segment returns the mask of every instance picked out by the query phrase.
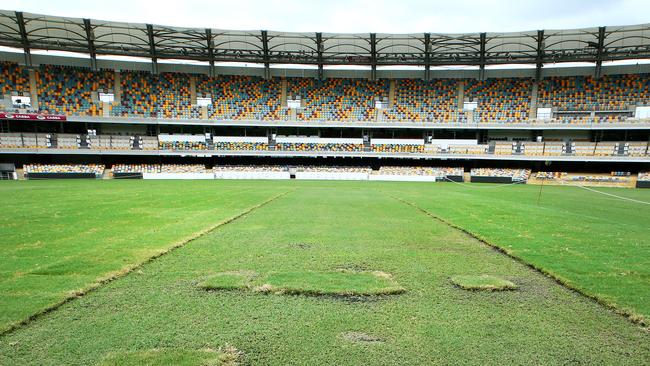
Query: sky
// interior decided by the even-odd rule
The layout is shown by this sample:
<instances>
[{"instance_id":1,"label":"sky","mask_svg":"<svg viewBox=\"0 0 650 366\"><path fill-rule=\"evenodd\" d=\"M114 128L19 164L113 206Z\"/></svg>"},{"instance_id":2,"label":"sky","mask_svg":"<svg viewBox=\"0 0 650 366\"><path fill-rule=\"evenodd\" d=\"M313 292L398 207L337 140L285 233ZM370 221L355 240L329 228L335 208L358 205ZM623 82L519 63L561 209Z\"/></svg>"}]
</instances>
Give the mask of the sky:
<instances>
[{"instance_id":1,"label":"sky","mask_svg":"<svg viewBox=\"0 0 650 366\"><path fill-rule=\"evenodd\" d=\"M336 0L320 1L298 0L289 1L281 0L157 0L153 1L125 0L12 0L0 5L3 10L18 10L32 13L104 20L159 24L170 26L241 30L257 30L261 29L292 32L381 33L449 33L522 31L542 29L560 29L650 23L650 0L547 0L541 1L519 0L391 0Z\"/></svg>"}]
</instances>

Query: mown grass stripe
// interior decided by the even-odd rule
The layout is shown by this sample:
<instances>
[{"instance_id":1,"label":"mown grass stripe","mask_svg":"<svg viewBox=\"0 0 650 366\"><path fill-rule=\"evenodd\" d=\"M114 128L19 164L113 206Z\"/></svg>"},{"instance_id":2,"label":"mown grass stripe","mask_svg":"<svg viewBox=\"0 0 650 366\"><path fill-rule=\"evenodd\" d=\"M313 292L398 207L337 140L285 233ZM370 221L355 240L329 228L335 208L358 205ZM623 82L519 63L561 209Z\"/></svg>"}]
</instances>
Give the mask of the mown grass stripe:
<instances>
[{"instance_id":1,"label":"mown grass stripe","mask_svg":"<svg viewBox=\"0 0 650 366\"><path fill-rule=\"evenodd\" d=\"M395 196L389 195L393 199L404 204L412 207L426 215L440 222L460 231L494 250L551 279L558 284L601 305L607 309L624 317L633 323L641 326L650 331L650 322L642 315L627 309L622 308L613 303L587 292L581 288L574 285L569 281L554 273L532 263L528 262L505 248L492 243L479 235L437 215L427 210L422 208L416 204Z\"/></svg>"},{"instance_id":2,"label":"mown grass stripe","mask_svg":"<svg viewBox=\"0 0 650 366\"><path fill-rule=\"evenodd\" d=\"M169 247L151 256L140 262L128 266L118 271L111 272L97 280L88 286L80 290L74 292L66 296L61 300L37 312L22 320L12 323L5 329L0 332L0 337L9 334L20 328L25 326L37 319L59 308L65 304L75 299L86 295L113 281L123 277L134 271L139 269L158 258L184 246L190 242L210 233L223 226L229 224L250 213L290 193L292 191L285 191L247 209L237 214L204 229L196 232L189 236L176 242Z\"/></svg>"}]
</instances>

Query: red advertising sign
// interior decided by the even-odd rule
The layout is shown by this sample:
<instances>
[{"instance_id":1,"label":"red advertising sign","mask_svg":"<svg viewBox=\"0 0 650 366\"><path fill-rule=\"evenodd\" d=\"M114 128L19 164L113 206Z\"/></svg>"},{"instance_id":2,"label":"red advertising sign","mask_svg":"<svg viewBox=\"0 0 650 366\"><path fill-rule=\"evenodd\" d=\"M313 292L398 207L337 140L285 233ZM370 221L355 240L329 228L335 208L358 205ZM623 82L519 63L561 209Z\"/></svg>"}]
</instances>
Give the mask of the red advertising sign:
<instances>
[{"instance_id":1,"label":"red advertising sign","mask_svg":"<svg viewBox=\"0 0 650 366\"><path fill-rule=\"evenodd\" d=\"M0 119L17 120L33 120L56 121L66 121L66 115L50 115L30 113L10 113L0 112Z\"/></svg>"}]
</instances>

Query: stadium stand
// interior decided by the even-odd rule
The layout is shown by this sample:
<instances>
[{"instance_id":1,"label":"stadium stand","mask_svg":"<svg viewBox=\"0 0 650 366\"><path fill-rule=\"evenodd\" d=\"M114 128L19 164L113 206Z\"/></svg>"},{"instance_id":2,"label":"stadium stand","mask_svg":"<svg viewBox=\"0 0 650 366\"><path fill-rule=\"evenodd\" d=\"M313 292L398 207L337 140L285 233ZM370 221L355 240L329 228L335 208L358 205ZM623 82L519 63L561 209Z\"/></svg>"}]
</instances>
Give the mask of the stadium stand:
<instances>
[{"instance_id":1,"label":"stadium stand","mask_svg":"<svg viewBox=\"0 0 650 366\"><path fill-rule=\"evenodd\" d=\"M453 79L435 79L430 81L426 81L419 79L397 79L396 86L394 106L383 111L384 120L393 121L406 121L437 122L442 123L447 122L451 122L458 118L458 104L457 100L458 92L458 82Z\"/></svg>"},{"instance_id":2,"label":"stadium stand","mask_svg":"<svg viewBox=\"0 0 650 366\"><path fill-rule=\"evenodd\" d=\"M530 107L530 102L531 80L523 78L519 79L505 78L501 79L488 79L484 81L470 80L466 83L465 91L466 99L478 102L477 107L474 113L474 120L481 122L522 122L528 119L528 114Z\"/></svg>"},{"instance_id":3,"label":"stadium stand","mask_svg":"<svg viewBox=\"0 0 650 366\"><path fill-rule=\"evenodd\" d=\"M113 73L108 71L93 71L84 68L64 66L42 65L38 70L37 77L38 99L40 112L50 114L101 116L102 112L98 96L92 94L113 88Z\"/></svg>"},{"instance_id":4,"label":"stadium stand","mask_svg":"<svg viewBox=\"0 0 650 366\"><path fill-rule=\"evenodd\" d=\"M160 168L160 173L207 173L212 172L203 165L197 164L162 164Z\"/></svg>"},{"instance_id":5,"label":"stadium stand","mask_svg":"<svg viewBox=\"0 0 650 366\"><path fill-rule=\"evenodd\" d=\"M436 177L459 176L463 176L463 168L428 167L418 167L396 166L383 166L371 173L375 175L393 175L416 176L432 176Z\"/></svg>"},{"instance_id":6,"label":"stadium stand","mask_svg":"<svg viewBox=\"0 0 650 366\"><path fill-rule=\"evenodd\" d=\"M29 173L33 173L37 172L42 173L87 173L85 172L99 174L103 173L104 167L103 165L89 164L72 164L68 165L62 164L26 164L24 167L25 172Z\"/></svg>"},{"instance_id":7,"label":"stadium stand","mask_svg":"<svg viewBox=\"0 0 650 366\"><path fill-rule=\"evenodd\" d=\"M157 77L147 72L137 71L121 72L120 82L122 93L120 103L112 107L111 111L111 115L125 117L158 117L155 106L157 104L159 96L155 93L156 89L155 86Z\"/></svg>"},{"instance_id":8,"label":"stadium stand","mask_svg":"<svg viewBox=\"0 0 650 366\"><path fill-rule=\"evenodd\" d=\"M57 147L61 149L79 149L81 142L81 135L75 134L57 134Z\"/></svg>"},{"instance_id":9,"label":"stadium stand","mask_svg":"<svg viewBox=\"0 0 650 366\"><path fill-rule=\"evenodd\" d=\"M513 151L517 143L505 141L499 141L495 143L495 147L494 154L499 155L509 155L513 154Z\"/></svg>"},{"instance_id":10,"label":"stadium stand","mask_svg":"<svg viewBox=\"0 0 650 366\"><path fill-rule=\"evenodd\" d=\"M324 80L319 80L308 78L288 78L287 83L287 92L289 96L300 97L302 105L297 114L298 120L315 121L333 121L340 120L371 121L377 119L377 111L375 107L375 99L383 100L388 94L388 80L371 81L360 79L344 79L336 78Z\"/></svg>"},{"instance_id":11,"label":"stadium stand","mask_svg":"<svg viewBox=\"0 0 650 366\"><path fill-rule=\"evenodd\" d=\"M267 80L258 77L244 76L233 76L225 75L217 77L208 77L200 74L196 83L197 94L204 96L210 95L212 99L212 104L208 106L208 118L213 119L238 120L279 120L285 118L281 115L280 98L281 88L279 79L275 78Z\"/></svg>"},{"instance_id":12,"label":"stadium stand","mask_svg":"<svg viewBox=\"0 0 650 366\"><path fill-rule=\"evenodd\" d=\"M160 96L157 106L157 115L162 118L172 118L176 119L181 118L199 118L200 114L196 108L192 108L189 87L190 83L188 74L178 73L162 73L158 78L155 86L156 94Z\"/></svg>"},{"instance_id":13,"label":"stadium stand","mask_svg":"<svg viewBox=\"0 0 650 366\"><path fill-rule=\"evenodd\" d=\"M406 144L392 144L389 143L385 144L372 144L372 152L385 153L424 153L424 145Z\"/></svg>"},{"instance_id":14,"label":"stadium stand","mask_svg":"<svg viewBox=\"0 0 650 366\"><path fill-rule=\"evenodd\" d=\"M267 143L251 142L215 142L214 146L215 150L238 151L264 151L269 150Z\"/></svg>"},{"instance_id":15,"label":"stadium stand","mask_svg":"<svg viewBox=\"0 0 650 366\"><path fill-rule=\"evenodd\" d=\"M162 150L206 150L207 146L205 142L197 141L159 141L159 149Z\"/></svg>"},{"instance_id":16,"label":"stadium stand","mask_svg":"<svg viewBox=\"0 0 650 366\"><path fill-rule=\"evenodd\" d=\"M650 172L639 172L638 174L638 178L637 178L639 181L650 182Z\"/></svg>"},{"instance_id":17,"label":"stadium stand","mask_svg":"<svg viewBox=\"0 0 650 366\"><path fill-rule=\"evenodd\" d=\"M339 173L370 173L371 169L370 167L364 166L357 167L355 166L294 166L295 170L299 172L316 172Z\"/></svg>"},{"instance_id":18,"label":"stadium stand","mask_svg":"<svg viewBox=\"0 0 650 366\"><path fill-rule=\"evenodd\" d=\"M524 141L522 144L523 153L524 155L533 156L539 156L544 155L544 148L545 144L542 142L537 142Z\"/></svg>"},{"instance_id":19,"label":"stadium stand","mask_svg":"<svg viewBox=\"0 0 650 366\"><path fill-rule=\"evenodd\" d=\"M115 164L111 169L113 173L159 173L161 169L160 164Z\"/></svg>"},{"instance_id":20,"label":"stadium stand","mask_svg":"<svg viewBox=\"0 0 650 366\"><path fill-rule=\"evenodd\" d=\"M529 177L532 172L528 169L518 169L496 168L473 168L470 173L473 182L525 182Z\"/></svg>"},{"instance_id":21,"label":"stadium stand","mask_svg":"<svg viewBox=\"0 0 650 366\"><path fill-rule=\"evenodd\" d=\"M534 178L540 180L561 180L565 178L568 173L566 172L536 172Z\"/></svg>"},{"instance_id":22,"label":"stadium stand","mask_svg":"<svg viewBox=\"0 0 650 366\"><path fill-rule=\"evenodd\" d=\"M263 165L221 165L219 166L214 166L213 169L214 172L282 172L287 171L287 166Z\"/></svg>"},{"instance_id":23,"label":"stadium stand","mask_svg":"<svg viewBox=\"0 0 650 366\"><path fill-rule=\"evenodd\" d=\"M363 151L363 144L339 143L341 144L333 143L279 143L275 146L277 150L286 151L326 151L349 152L358 152Z\"/></svg>"},{"instance_id":24,"label":"stadium stand","mask_svg":"<svg viewBox=\"0 0 650 366\"><path fill-rule=\"evenodd\" d=\"M23 134L17 133L6 133L4 134L0 134L0 148L19 148L24 147Z\"/></svg>"},{"instance_id":25,"label":"stadium stand","mask_svg":"<svg viewBox=\"0 0 650 366\"><path fill-rule=\"evenodd\" d=\"M103 174L105 167L104 165L94 164L26 164L23 167L26 178L30 179L49 178L101 178Z\"/></svg>"},{"instance_id":26,"label":"stadium stand","mask_svg":"<svg viewBox=\"0 0 650 366\"><path fill-rule=\"evenodd\" d=\"M540 85L539 96L539 105L554 108L558 114L557 120L570 123L586 123L593 119L602 123L614 123L623 121L632 116L635 105L647 105L650 100L650 78L648 74L622 74L618 75L606 75L599 79L589 76L578 76L552 77L543 79ZM593 116L584 112L594 112Z\"/></svg>"},{"instance_id":27,"label":"stadium stand","mask_svg":"<svg viewBox=\"0 0 650 366\"><path fill-rule=\"evenodd\" d=\"M598 182L617 183L630 182L630 176L621 176L613 174L611 175L567 175L564 179L569 181L578 182Z\"/></svg>"},{"instance_id":28,"label":"stadium stand","mask_svg":"<svg viewBox=\"0 0 650 366\"><path fill-rule=\"evenodd\" d=\"M364 79L334 78L322 80L292 77L263 79L259 77L223 75L211 77L201 74L193 74L165 72L157 75L141 71L120 71L120 99L109 106L111 116L179 119L200 118L231 120L282 120L293 119L309 121L409 121L445 123L469 121L467 114L459 110L459 84L464 86L464 101L477 101L477 107L472 113L474 122L520 123L528 121L531 102L532 80L527 78L493 78L485 80L465 79L434 79L429 81L407 78L394 80L394 96L390 105L381 110L376 109L376 101L386 102L389 98L391 81L384 79L373 81ZM588 123L592 122L615 123L632 118L635 106L650 104L650 74L605 75L600 80L589 76L559 76L544 78L539 83L538 106L553 108L553 121L569 123ZM42 65L36 71L36 79L39 113L87 116L102 116L104 111L96 93L115 89L115 72L110 70L93 70L81 67ZM29 76L26 68L12 62L0 62L0 86L3 95L24 94L29 93ZM196 94L212 99L204 117L200 107L192 104L190 96L191 78L196 81ZM281 105L283 82L288 97L301 99L301 106L293 115L286 105Z\"/></svg>"},{"instance_id":29,"label":"stadium stand","mask_svg":"<svg viewBox=\"0 0 650 366\"><path fill-rule=\"evenodd\" d=\"M629 142L627 143L628 147L628 152L629 156L638 157L644 156L647 155L648 151L648 143L644 142Z\"/></svg>"},{"instance_id":30,"label":"stadium stand","mask_svg":"<svg viewBox=\"0 0 650 366\"><path fill-rule=\"evenodd\" d=\"M488 147L488 145L449 145L447 152L451 154L486 154Z\"/></svg>"},{"instance_id":31,"label":"stadium stand","mask_svg":"<svg viewBox=\"0 0 650 366\"><path fill-rule=\"evenodd\" d=\"M13 95L25 93L29 91L29 78L27 69L13 62L0 61L0 88L3 95Z\"/></svg>"},{"instance_id":32,"label":"stadium stand","mask_svg":"<svg viewBox=\"0 0 650 366\"><path fill-rule=\"evenodd\" d=\"M245 141L217 141L224 137L217 137L213 146L209 146L204 135L172 135L148 136L126 135L93 135L69 134L0 133L0 149L39 148L118 150L158 150L181 151L268 151L272 150L294 152L349 152L362 153L366 151L363 144L350 142L329 142L325 143L311 142L277 142L273 150L267 142ZM517 151L517 142L497 141L494 145L493 155L557 156L564 155L599 157L615 157L619 156L642 157L647 156L648 142L622 142L604 141L596 143L592 142L578 141L570 143L571 155L566 153L566 142L539 142L521 141L521 150ZM415 153L436 155L443 154L487 155L490 144L458 145L450 145L444 150L439 145L395 143L378 143L371 145L370 152L383 153ZM56 138L57 142L56 146L49 145L49 140Z\"/></svg>"}]
</instances>

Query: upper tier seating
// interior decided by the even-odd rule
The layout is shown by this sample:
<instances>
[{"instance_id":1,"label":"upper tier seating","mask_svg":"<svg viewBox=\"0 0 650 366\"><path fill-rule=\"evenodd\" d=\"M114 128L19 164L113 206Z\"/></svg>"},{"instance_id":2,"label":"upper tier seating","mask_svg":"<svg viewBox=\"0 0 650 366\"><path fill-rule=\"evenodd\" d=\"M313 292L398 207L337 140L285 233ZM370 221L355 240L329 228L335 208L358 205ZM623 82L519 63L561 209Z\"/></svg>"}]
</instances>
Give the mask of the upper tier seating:
<instances>
[{"instance_id":1,"label":"upper tier seating","mask_svg":"<svg viewBox=\"0 0 650 366\"><path fill-rule=\"evenodd\" d=\"M164 73L156 75L143 71L120 71L119 94L115 84L116 73L112 70L95 71L82 67L42 65L36 69L35 78L39 112L43 113L90 116L102 116L105 112L97 94L101 91L113 91L117 100L109 106L111 116L179 119L198 118L233 120L282 120L293 119L311 121L410 121L444 123L469 121L469 115L458 108L464 100L477 101L477 107L471 114L473 122L517 123L528 120L531 102L532 78L494 78L481 81L473 79L434 79L429 81L413 78L371 81L366 79L334 78L319 80L312 78L278 78L264 79L260 77L223 75L211 77L202 74ZM650 105L650 74L622 74L618 75L606 75L599 79L588 76L569 76L544 78L539 82L538 107L552 107L554 121L569 123L617 123L632 117L634 108L639 105ZM3 95L30 93L30 75L27 68L11 62L0 62L0 86ZM195 82L197 96L210 97L213 102L205 108L191 105L190 87ZM294 111L281 104L286 83L286 98L300 97L301 107ZM379 110L374 107L377 100L387 101L390 97L390 107ZM463 101L459 100L462 83Z\"/></svg>"},{"instance_id":2,"label":"upper tier seating","mask_svg":"<svg viewBox=\"0 0 650 366\"><path fill-rule=\"evenodd\" d=\"M280 80L276 78L265 80L259 77L226 75L217 77L209 77L202 75L197 77L196 91L198 95L211 95L213 103L208 108L208 118L215 119L240 120L277 120L282 119L280 106L281 88Z\"/></svg>"},{"instance_id":3,"label":"upper tier seating","mask_svg":"<svg viewBox=\"0 0 650 366\"><path fill-rule=\"evenodd\" d=\"M180 73L162 73L158 79L155 86L156 92L160 97L159 102L157 105L158 111L158 116L162 118L199 118L200 114L198 109L191 106L189 75Z\"/></svg>"},{"instance_id":4,"label":"upper tier seating","mask_svg":"<svg viewBox=\"0 0 650 366\"><path fill-rule=\"evenodd\" d=\"M302 107L297 113L297 119L302 120L343 121L347 120L362 121L376 120L375 98L383 99L388 96L389 84L387 80L371 81L360 79L347 79L335 78L323 80L308 78L288 78L287 83L287 96L301 96Z\"/></svg>"},{"instance_id":5,"label":"upper tier seating","mask_svg":"<svg viewBox=\"0 0 650 366\"><path fill-rule=\"evenodd\" d=\"M160 96L156 93L157 89L156 86L158 77L148 72L138 71L129 71L120 74L120 83L122 92L120 104L112 106L111 114L115 116L119 116L128 117L130 116L158 118L157 107Z\"/></svg>"},{"instance_id":6,"label":"upper tier seating","mask_svg":"<svg viewBox=\"0 0 650 366\"><path fill-rule=\"evenodd\" d=\"M650 102L650 74L626 74L624 75L605 75L600 79L596 79L590 76L577 76L544 78L540 84L539 93L539 104L557 108L558 110L575 111L608 110L608 111L623 110L631 105Z\"/></svg>"},{"instance_id":7,"label":"upper tier seating","mask_svg":"<svg viewBox=\"0 0 650 366\"><path fill-rule=\"evenodd\" d=\"M5 95L9 95L17 93L21 94L29 91L29 77L27 69L15 63L0 61L0 94Z\"/></svg>"},{"instance_id":8,"label":"upper tier seating","mask_svg":"<svg viewBox=\"0 0 650 366\"><path fill-rule=\"evenodd\" d=\"M383 111L385 121L403 121L442 122L451 122L458 118L458 104L457 100L458 92L458 84L457 80L451 79L437 79L429 81L425 81L420 79L398 79L395 83L395 97L393 106Z\"/></svg>"},{"instance_id":9,"label":"upper tier seating","mask_svg":"<svg viewBox=\"0 0 650 366\"><path fill-rule=\"evenodd\" d=\"M86 68L46 65L42 65L37 73L38 102L40 112L52 114L79 115L97 116L101 115L100 104L96 96L93 102L93 92L108 90L113 88L113 72L104 70L96 72Z\"/></svg>"},{"instance_id":10,"label":"upper tier seating","mask_svg":"<svg viewBox=\"0 0 650 366\"><path fill-rule=\"evenodd\" d=\"M465 88L465 99L477 102L477 107L474 113L474 122L522 122L528 119L528 115L530 106L530 96L532 85L531 79L519 78L505 78L503 79L488 79L484 81L472 80L467 81Z\"/></svg>"}]
</instances>

